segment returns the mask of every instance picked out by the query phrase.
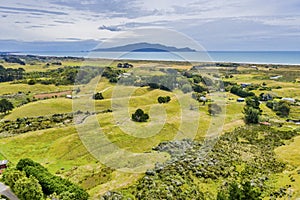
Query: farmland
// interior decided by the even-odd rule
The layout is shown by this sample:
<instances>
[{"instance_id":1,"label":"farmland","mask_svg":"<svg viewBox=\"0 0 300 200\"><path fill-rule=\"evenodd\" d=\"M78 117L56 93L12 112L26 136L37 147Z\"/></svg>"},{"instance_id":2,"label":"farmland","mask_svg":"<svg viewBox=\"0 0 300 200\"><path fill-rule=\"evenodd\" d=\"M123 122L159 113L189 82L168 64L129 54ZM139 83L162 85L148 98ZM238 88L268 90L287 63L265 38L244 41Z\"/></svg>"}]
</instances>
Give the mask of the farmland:
<instances>
[{"instance_id":1,"label":"farmland","mask_svg":"<svg viewBox=\"0 0 300 200\"><path fill-rule=\"evenodd\" d=\"M244 180L253 181L261 192L261 197L267 199L272 195L284 199L289 195L288 189L293 191L293 198L300 197L299 180L299 125L286 120L299 120L300 78L298 66L277 66L259 65L255 70L247 64L241 64L237 67L229 68L217 66L211 67L205 65L196 71L192 65L202 66L202 63L192 63L145 61L114 61L95 59L90 60L53 58L25 59L26 67L16 64L0 62L6 68L16 68L23 67L25 71L24 79L20 80L0 83L0 95L12 102L15 108L6 113L1 113L1 127L13 127L19 122L26 125L18 127L7 138L4 133L0 140L0 159L9 159L11 169L23 158L29 158L43 165L53 174L66 178L86 190L93 200L103 195L113 199L113 195L138 199L151 194L153 199L161 195L177 195L180 189L188 195L196 194L206 199L215 199L217 194L228 189L224 185L229 185L235 180L242 185ZM273 96L267 101L261 100L259 106L261 110L258 124L247 124L244 119L244 111L247 101L238 102L239 95L231 92L232 86L240 87L244 83L251 84L241 89L260 97L262 93ZM106 145L104 138L119 149L136 154L153 154L140 173L130 171L131 167L139 167L140 158L136 157L132 160L118 157L121 151L116 152L101 147ZM291 98L296 101L288 104L290 109L287 116L281 116L275 108L268 107L268 101L275 105L283 98ZM202 142L209 141L214 138L220 139L211 146L211 152L199 163L195 153L201 149ZM131 116L138 108L149 114L149 120L142 123L132 121ZM116 65L120 62L128 62L135 66L131 69L119 69ZM210 104L218 104L222 110L214 115L209 110ZM158 103L158 98L170 96L170 101L163 104ZM283 77L275 81L269 78L282 73ZM98 92L104 97L98 100L92 97ZM205 97L205 101L194 98L192 94ZM54 79L56 72L61 72L58 82ZM66 115L74 115L74 120L62 118ZM158 184L160 191L151 187L150 184ZM86 75L78 81L77 73ZM185 148L188 152L174 154ZM259 178L251 169L261 174ZM150 187L149 192L140 189ZM183 183L177 185L172 179ZM30 84L28 80L34 80L34 84ZM69 94L73 98L65 98ZM216 173L223 170L224 174ZM47 120L47 125L42 123Z\"/></svg>"}]
</instances>

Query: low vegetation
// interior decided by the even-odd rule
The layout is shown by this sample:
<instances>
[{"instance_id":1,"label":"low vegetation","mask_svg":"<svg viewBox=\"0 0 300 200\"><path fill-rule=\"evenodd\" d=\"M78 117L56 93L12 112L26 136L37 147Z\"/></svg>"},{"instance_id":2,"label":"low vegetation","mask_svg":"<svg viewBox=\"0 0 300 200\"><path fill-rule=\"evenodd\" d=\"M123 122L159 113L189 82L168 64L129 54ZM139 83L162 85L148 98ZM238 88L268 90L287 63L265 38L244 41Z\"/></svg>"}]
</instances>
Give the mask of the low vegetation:
<instances>
[{"instance_id":1,"label":"low vegetation","mask_svg":"<svg viewBox=\"0 0 300 200\"><path fill-rule=\"evenodd\" d=\"M275 199L289 194L284 192L276 193L276 189L271 186L269 181L272 175L283 172L286 168L285 164L277 160L274 149L284 144L284 141L292 138L300 134L295 131L280 131L275 128L254 125L254 126L241 127L232 132L222 135L214 145L211 151L206 154L205 143L188 140L165 142L154 148L155 151L167 152L171 155L171 159L164 163L157 163L155 168L147 171L142 179L135 185L125 189L113 192L109 192L104 195L102 199L183 199L217 199L236 199L261 199L258 197L270 197L275 195ZM201 190L200 185L209 185L213 183L216 184L218 189L217 192ZM235 181L240 179L240 184Z\"/></svg>"}]
</instances>

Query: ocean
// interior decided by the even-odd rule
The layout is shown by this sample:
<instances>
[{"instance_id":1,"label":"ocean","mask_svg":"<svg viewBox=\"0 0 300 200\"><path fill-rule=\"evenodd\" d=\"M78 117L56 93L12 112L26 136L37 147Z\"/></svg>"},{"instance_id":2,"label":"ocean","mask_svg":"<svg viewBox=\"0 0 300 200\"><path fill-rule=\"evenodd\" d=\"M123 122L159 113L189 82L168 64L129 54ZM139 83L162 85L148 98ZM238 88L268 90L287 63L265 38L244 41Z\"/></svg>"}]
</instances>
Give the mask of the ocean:
<instances>
[{"instance_id":1,"label":"ocean","mask_svg":"<svg viewBox=\"0 0 300 200\"><path fill-rule=\"evenodd\" d=\"M119 59L142 60L154 60L177 61L185 61L214 62L227 62L242 63L265 64L279 64L300 65L300 51L219 51L197 52L82 52L77 51L69 52L64 51L46 52L35 52L21 52L17 54L31 55L52 56L70 56L74 57L97 58Z\"/></svg>"}]
</instances>

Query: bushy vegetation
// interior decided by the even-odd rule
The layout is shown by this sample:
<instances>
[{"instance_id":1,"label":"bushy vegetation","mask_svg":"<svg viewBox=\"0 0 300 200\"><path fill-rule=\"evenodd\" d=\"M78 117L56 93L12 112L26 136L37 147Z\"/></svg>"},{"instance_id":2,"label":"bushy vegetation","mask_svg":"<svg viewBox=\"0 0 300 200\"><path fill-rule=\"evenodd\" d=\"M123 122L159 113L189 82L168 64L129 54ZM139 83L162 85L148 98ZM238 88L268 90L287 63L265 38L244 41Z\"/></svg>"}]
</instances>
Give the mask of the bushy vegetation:
<instances>
[{"instance_id":1,"label":"bushy vegetation","mask_svg":"<svg viewBox=\"0 0 300 200\"><path fill-rule=\"evenodd\" d=\"M158 97L158 103L167 103L171 100L170 96L162 96Z\"/></svg>"},{"instance_id":2,"label":"bushy vegetation","mask_svg":"<svg viewBox=\"0 0 300 200\"><path fill-rule=\"evenodd\" d=\"M0 102L0 113L4 113L5 114L13 109L14 107L12 103L6 99L1 99Z\"/></svg>"},{"instance_id":3,"label":"bushy vegetation","mask_svg":"<svg viewBox=\"0 0 300 200\"><path fill-rule=\"evenodd\" d=\"M132 114L132 120L138 122L145 122L149 119L149 115L147 113L143 113L145 112L141 109L137 109L135 112L135 113Z\"/></svg>"},{"instance_id":4,"label":"bushy vegetation","mask_svg":"<svg viewBox=\"0 0 300 200\"><path fill-rule=\"evenodd\" d=\"M73 200L69 198L64 197L67 193L69 197L70 196L69 194L75 198L73 199L78 199L83 200L88 199L89 195L82 189L76 185L67 180L57 176L51 174L48 170L38 163L35 162L30 159L21 159L18 163L16 167L16 169L20 171L22 173L26 172L25 173L27 177L34 177L38 182L41 186L42 190L45 195L50 195L54 193L60 196L60 199L68 199Z\"/></svg>"},{"instance_id":5,"label":"bushy vegetation","mask_svg":"<svg viewBox=\"0 0 300 200\"><path fill-rule=\"evenodd\" d=\"M27 72L24 78L29 79L28 84L32 84L37 83L48 85L50 84L61 85L80 84L84 84L88 83L91 79L99 75L103 72L103 68L96 67L90 66L85 66L81 67L77 66L72 66L74 67L63 67L55 69L44 71L46 72L42 71Z\"/></svg>"},{"instance_id":6,"label":"bushy vegetation","mask_svg":"<svg viewBox=\"0 0 300 200\"><path fill-rule=\"evenodd\" d=\"M19 119L13 121L7 120L0 122L0 137L6 137L24 133L31 131L33 131L51 128L56 127L63 125L68 125L72 123L73 121L73 115L74 114L71 113L67 114L55 114L51 116L28 117L22 118L17 118Z\"/></svg>"},{"instance_id":7,"label":"bushy vegetation","mask_svg":"<svg viewBox=\"0 0 300 200\"><path fill-rule=\"evenodd\" d=\"M1 64L0 66L0 82L5 82L17 80L23 79L23 78L25 71L23 68L14 69L10 68L4 68Z\"/></svg>"},{"instance_id":8,"label":"bushy vegetation","mask_svg":"<svg viewBox=\"0 0 300 200\"><path fill-rule=\"evenodd\" d=\"M241 199L259 199L260 196L267 197L274 193L275 188L270 187L268 182L272 176L285 170L287 165L277 160L273 149L285 144L283 142L299 134L295 131L281 131L276 128L254 125L238 128L234 131L220 136L210 151L206 151L206 145L214 141L206 141L205 143L193 141L187 139L179 141L163 142L152 150L162 152L166 152L170 154L172 158L164 163L157 163L154 169L148 170L143 178L136 184L128 188L120 190L116 192L109 192L104 195L102 199L125 199L129 198L134 199L206 199L209 197L215 200L218 195L220 199L235 199L238 192ZM211 181L215 183L220 183L218 194L200 190L199 184L204 184ZM236 184L237 179L242 181Z\"/></svg>"},{"instance_id":9,"label":"bushy vegetation","mask_svg":"<svg viewBox=\"0 0 300 200\"><path fill-rule=\"evenodd\" d=\"M259 119L262 111L261 110L259 106L260 105L259 98L256 96L246 97L246 104L243 111L245 116L244 117L245 122L249 124L251 124L249 123L255 124L259 123Z\"/></svg>"},{"instance_id":10,"label":"bushy vegetation","mask_svg":"<svg viewBox=\"0 0 300 200\"><path fill-rule=\"evenodd\" d=\"M101 100L105 98L103 96L102 93L98 92L92 95L94 96L92 98L96 100Z\"/></svg>"},{"instance_id":11,"label":"bushy vegetation","mask_svg":"<svg viewBox=\"0 0 300 200\"><path fill-rule=\"evenodd\" d=\"M3 179L6 185L8 185L12 190L18 197L21 200L35 199L36 200L42 200L44 195L43 194L42 188L38 181L35 177L31 176L27 177L25 173L21 171L14 169L8 169L3 175Z\"/></svg>"},{"instance_id":12,"label":"bushy vegetation","mask_svg":"<svg viewBox=\"0 0 300 200\"><path fill-rule=\"evenodd\" d=\"M119 77L124 71L118 69L114 69L110 67L106 67L103 72L102 76L107 78L110 81L108 82L114 83L118 82Z\"/></svg>"},{"instance_id":13,"label":"bushy vegetation","mask_svg":"<svg viewBox=\"0 0 300 200\"><path fill-rule=\"evenodd\" d=\"M16 63L22 65L26 65L26 63L18 57L14 56L5 56L4 59L5 62L10 63Z\"/></svg>"},{"instance_id":14,"label":"bushy vegetation","mask_svg":"<svg viewBox=\"0 0 300 200\"><path fill-rule=\"evenodd\" d=\"M276 114L282 117L286 117L289 116L290 110L290 103L286 101L277 101L273 100L275 101L268 101L266 105L268 107L274 111L276 112Z\"/></svg>"},{"instance_id":15,"label":"bushy vegetation","mask_svg":"<svg viewBox=\"0 0 300 200\"><path fill-rule=\"evenodd\" d=\"M211 104L209 104L208 107L208 111L210 115L216 115L221 113L222 111L221 107L217 104L213 103Z\"/></svg>"},{"instance_id":16,"label":"bushy vegetation","mask_svg":"<svg viewBox=\"0 0 300 200\"><path fill-rule=\"evenodd\" d=\"M34 199L40 200L41 199L45 199L45 197L53 194L57 195L60 199L64 199L69 200L78 199L83 200L88 199L89 195L82 189L76 185L67 180L49 173L48 170L38 163L26 158L19 161L15 169L6 170L3 175L3 179L6 184L9 185L18 197L23 200ZM67 198L71 196L73 198Z\"/></svg>"},{"instance_id":17,"label":"bushy vegetation","mask_svg":"<svg viewBox=\"0 0 300 200\"><path fill-rule=\"evenodd\" d=\"M118 63L117 66L119 68L131 68L134 66L132 64L125 62L127 63Z\"/></svg>"},{"instance_id":18,"label":"bushy vegetation","mask_svg":"<svg viewBox=\"0 0 300 200\"><path fill-rule=\"evenodd\" d=\"M256 95L252 92L250 92L244 89L240 86L235 85L231 87L230 91L231 93L239 96L244 98L247 97L251 96L255 96Z\"/></svg>"},{"instance_id":19,"label":"bushy vegetation","mask_svg":"<svg viewBox=\"0 0 300 200\"><path fill-rule=\"evenodd\" d=\"M217 199L218 200L259 200L261 195L261 192L256 188L248 181L242 184L239 184L235 182L230 183L229 186L222 190L218 192Z\"/></svg>"}]
</instances>

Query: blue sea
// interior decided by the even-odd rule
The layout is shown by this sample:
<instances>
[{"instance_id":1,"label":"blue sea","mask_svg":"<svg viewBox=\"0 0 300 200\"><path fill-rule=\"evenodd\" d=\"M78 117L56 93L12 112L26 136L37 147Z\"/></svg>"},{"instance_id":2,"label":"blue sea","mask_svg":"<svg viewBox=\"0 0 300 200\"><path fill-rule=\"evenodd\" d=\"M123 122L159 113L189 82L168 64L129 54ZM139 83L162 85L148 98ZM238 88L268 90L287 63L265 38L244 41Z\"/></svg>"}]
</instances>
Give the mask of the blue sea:
<instances>
[{"instance_id":1,"label":"blue sea","mask_svg":"<svg viewBox=\"0 0 300 200\"><path fill-rule=\"evenodd\" d=\"M55 52L22 52L17 54L35 55L48 56L70 56L74 57L97 58L119 59L142 60L154 60L177 61L185 61L214 62L229 62L242 63L265 64L279 64L300 65L300 51L219 51L197 52L75 52L77 51L71 52L57 51Z\"/></svg>"}]
</instances>

